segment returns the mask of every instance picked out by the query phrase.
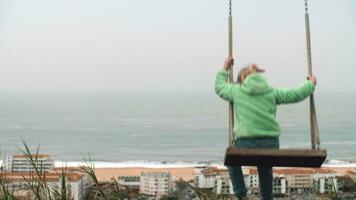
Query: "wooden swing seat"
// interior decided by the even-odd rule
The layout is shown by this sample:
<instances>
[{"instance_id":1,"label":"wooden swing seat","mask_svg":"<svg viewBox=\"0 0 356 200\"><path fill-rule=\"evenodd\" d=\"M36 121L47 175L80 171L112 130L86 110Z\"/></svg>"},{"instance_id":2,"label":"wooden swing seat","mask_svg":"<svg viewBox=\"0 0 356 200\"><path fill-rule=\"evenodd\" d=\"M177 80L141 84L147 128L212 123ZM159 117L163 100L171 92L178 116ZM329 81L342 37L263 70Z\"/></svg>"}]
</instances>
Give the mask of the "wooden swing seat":
<instances>
[{"instance_id":1,"label":"wooden swing seat","mask_svg":"<svg viewBox=\"0 0 356 200\"><path fill-rule=\"evenodd\" d=\"M225 155L225 160L224 164L227 166L269 166L292 167L320 167L325 160L327 156L326 150L318 149L320 150L302 149L263 149L245 148L227 147Z\"/></svg>"}]
</instances>

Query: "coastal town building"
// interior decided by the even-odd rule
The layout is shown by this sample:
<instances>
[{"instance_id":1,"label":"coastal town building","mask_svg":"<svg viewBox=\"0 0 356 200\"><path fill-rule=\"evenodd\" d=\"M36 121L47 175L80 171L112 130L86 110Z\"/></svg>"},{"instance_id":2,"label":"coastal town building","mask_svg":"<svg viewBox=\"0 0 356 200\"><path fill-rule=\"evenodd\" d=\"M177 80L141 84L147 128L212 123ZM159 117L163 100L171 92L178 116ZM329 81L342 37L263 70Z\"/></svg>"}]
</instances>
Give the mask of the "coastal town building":
<instances>
[{"instance_id":1,"label":"coastal town building","mask_svg":"<svg viewBox=\"0 0 356 200\"><path fill-rule=\"evenodd\" d=\"M40 178L33 173L29 172L24 173L16 172L9 173L5 172L4 173L0 173L0 177L2 180L6 180L6 185L4 185L10 189L10 191L14 190L14 194L19 198L24 197L27 199L34 199L33 193L29 190L28 186L28 182L25 180L32 180L36 181ZM84 200L84 196L91 184L91 180L89 175L76 172L69 172L65 174L66 178L66 183L67 191L69 191L73 199L74 200ZM61 179L61 174L54 172L50 172L45 174L46 179L46 183L49 188L58 189L56 190L60 191L62 186Z\"/></svg>"},{"instance_id":2,"label":"coastal town building","mask_svg":"<svg viewBox=\"0 0 356 200\"><path fill-rule=\"evenodd\" d=\"M319 170L318 173L314 174L314 185L315 191L319 193L320 194L330 194L336 192L338 192L339 189L338 178L337 174L334 173L330 170ZM339 176L340 178L343 176Z\"/></svg>"},{"instance_id":3,"label":"coastal town building","mask_svg":"<svg viewBox=\"0 0 356 200\"><path fill-rule=\"evenodd\" d=\"M286 175L286 180L288 184L288 188L289 192L296 192L300 193L305 192L312 192L313 186L313 178L311 174L301 174L297 173L299 174L290 174Z\"/></svg>"},{"instance_id":4,"label":"coastal town building","mask_svg":"<svg viewBox=\"0 0 356 200\"><path fill-rule=\"evenodd\" d=\"M144 194L151 197L162 197L160 196L168 195L172 188L172 177L171 173L163 172L142 172L140 178L140 193Z\"/></svg>"},{"instance_id":5,"label":"coastal town building","mask_svg":"<svg viewBox=\"0 0 356 200\"><path fill-rule=\"evenodd\" d=\"M275 174L273 178L273 193L276 194L286 194L287 190L287 181L284 175L276 174Z\"/></svg>"},{"instance_id":6,"label":"coastal town building","mask_svg":"<svg viewBox=\"0 0 356 200\"><path fill-rule=\"evenodd\" d=\"M273 173L273 193L287 196L290 194L304 194L308 195L315 194L332 194L339 191L342 186L339 183L338 179L347 180L352 178L354 171L347 172L347 176L345 178L345 173L337 173L333 170L324 168L317 169L307 168L274 168ZM220 169L216 167L207 167L202 169L197 170L194 180L196 187L207 189L211 189L217 194L233 194L233 189L227 169ZM244 180L249 195L259 195L259 183L257 169L255 168L243 168Z\"/></svg>"},{"instance_id":7,"label":"coastal town building","mask_svg":"<svg viewBox=\"0 0 356 200\"><path fill-rule=\"evenodd\" d=\"M274 177L279 177L276 179L281 181L275 181L274 183L274 187L278 189L280 188L282 194L282 190L289 193L293 193L312 192L314 189L314 174L315 170L308 169L288 168L284 168L278 169L274 169Z\"/></svg>"},{"instance_id":8,"label":"coastal town building","mask_svg":"<svg viewBox=\"0 0 356 200\"><path fill-rule=\"evenodd\" d=\"M206 167L208 168L203 168L197 171L196 172L195 178L195 182L198 188L203 188L207 189L208 188L212 189L215 188L216 180L216 178L219 172L219 169L215 167Z\"/></svg>"},{"instance_id":9,"label":"coastal town building","mask_svg":"<svg viewBox=\"0 0 356 200\"><path fill-rule=\"evenodd\" d=\"M234 194L232 184L230 178L228 174L221 174L216 177L216 182L214 190L216 193L217 194Z\"/></svg>"},{"instance_id":10,"label":"coastal town building","mask_svg":"<svg viewBox=\"0 0 356 200\"><path fill-rule=\"evenodd\" d=\"M317 191L321 194L328 194L336 192L338 192L338 186L337 179L336 177L332 177L328 176L330 177L324 177L317 180L316 181L316 187Z\"/></svg>"},{"instance_id":11,"label":"coastal town building","mask_svg":"<svg viewBox=\"0 0 356 200\"><path fill-rule=\"evenodd\" d=\"M53 159L51 159L49 155L43 154L31 155L35 160L35 162L31 163L27 156L22 154L19 154L15 155L9 155L5 156L5 159L3 164L4 166L4 170L7 172L33 172L35 171L35 167L40 171L44 172L48 172L54 168L54 163Z\"/></svg>"},{"instance_id":12,"label":"coastal town building","mask_svg":"<svg viewBox=\"0 0 356 200\"><path fill-rule=\"evenodd\" d=\"M216 167L206 167L208 168L203 168L197 171L196 170L195 180L194 178L195 185L199 187L200 188L208 189L212 189L216 194L233 194L233 190L231 181L229 175L228 170L226 169L219 169Z\"/></svg>"},{"instance_id":13,"label":"coastal town building","mask_svg":"<svg viewBox=\"0 0 356 200\"><path fill-rule=\"evenodd\" d=\"M244 179L246 188L249 194L258 194L259 192L259 182L257 170L254 168L245 168L247 169L243 170Z\"/></svg>"},{"instance_id":14,"label":"coastal town building","mask_svg":"<svg viewBox=\"0 0 356 200\"><path fill-rule=\"evenodd\" d=\"M292 168L288 169L274 169L274 193L279 193L283 194L288 193L302 193L304 192L311 193L315 192L319 194L330 193L337 191L338 186L337 181L337 176L332 170L326 169L303 169Z\"/></svg>"},{"instance_id":15,"label":"coastal town building","mask_svg":"<svg viewBox=\"0 0 356 200\"><path fill-rule=\"evenodd\" d=\"M141 182L140 181L140 176L119 176L118 178L118 182L119 186L124 187L126 187L134 189L139 189L140 187Z\"/></svg>"},{"instance_id":16,"label":"coastal town building","mask_svg":"<svg viewBox=\"0 0 356 200\"><path fill-rule=\"evenodd\" d=\"M194 180L196 186L200 188L208 189L212 189L216 194L234 194L233 189L228 170L226 169L220 169L216 167L205 167L207 168L202 168L196 171L196 174ZM257 186L254 188L258 188L258 176L247 176L249 168L243 168L243 172L245 181L247 183L249 183L245 186L251 188L255 186Z\"/></svg>"}]
</instances>

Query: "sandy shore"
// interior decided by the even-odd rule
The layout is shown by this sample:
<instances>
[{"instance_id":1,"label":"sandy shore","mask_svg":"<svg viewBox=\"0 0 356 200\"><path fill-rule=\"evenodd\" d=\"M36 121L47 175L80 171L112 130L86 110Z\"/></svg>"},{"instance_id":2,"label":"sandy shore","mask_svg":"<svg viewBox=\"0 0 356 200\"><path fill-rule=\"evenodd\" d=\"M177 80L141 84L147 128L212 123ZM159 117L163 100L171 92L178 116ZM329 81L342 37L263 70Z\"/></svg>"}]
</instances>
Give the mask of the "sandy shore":
<instances>
[{"instance_id":1,"label":"sandy shore","mask_svg":"<svg viewBox=\"0 0 356 200\"><path fill-rule=\"evenodd\" d=\"M180 177L187 181L188 180L190 180L194 178L195 168L191 167L183 168L142 168L136 167L138 168L98 168L95 170L97 177L99 181L107 181L111 179L113 177L117 178L119 176L140 176L141 172L169 172L175 177Z\"/></svg>"}]
</instances>

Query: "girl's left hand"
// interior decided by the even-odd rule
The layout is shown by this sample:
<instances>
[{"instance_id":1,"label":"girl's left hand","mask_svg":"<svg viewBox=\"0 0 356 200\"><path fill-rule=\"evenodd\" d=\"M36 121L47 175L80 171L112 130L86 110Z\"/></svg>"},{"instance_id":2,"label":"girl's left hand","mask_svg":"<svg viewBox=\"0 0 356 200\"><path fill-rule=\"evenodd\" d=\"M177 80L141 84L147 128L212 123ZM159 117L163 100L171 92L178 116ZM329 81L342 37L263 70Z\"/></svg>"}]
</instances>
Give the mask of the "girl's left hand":
<instances>
[{"instance_id":1,"label":"girl's left hand","mask_svg":"<svg viewBox=\"0 0 356 200\"><path fill-rule=\"evenodd\" d=\"M225 60L224 67L225 70L229 70L230 68L234 63L234 59L229 57Z\"/></svg>"}]
</instances>

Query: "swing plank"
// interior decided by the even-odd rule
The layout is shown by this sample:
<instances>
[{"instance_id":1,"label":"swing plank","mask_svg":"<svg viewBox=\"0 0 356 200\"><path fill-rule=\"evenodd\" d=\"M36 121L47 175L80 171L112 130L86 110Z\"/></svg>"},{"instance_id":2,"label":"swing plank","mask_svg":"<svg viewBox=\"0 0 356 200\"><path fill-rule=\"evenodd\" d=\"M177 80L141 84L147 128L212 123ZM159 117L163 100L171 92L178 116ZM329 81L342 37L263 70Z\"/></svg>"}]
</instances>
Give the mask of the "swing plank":
<instances>
[{"instance_id":1,"label":"swing plank","mask_svg":"<svg viewBox=\"0 0 356 200\"><path fill-rule=\"evenodd\" d=\"M224 164L227 166L257 166L261 165L268 166L294 167L320 167L325 160L327 156L326 150L318 149L320 150L292 149L263 149L243 148L227 147L225 155L225 160Z\"/></svg>"}]
</instances>

